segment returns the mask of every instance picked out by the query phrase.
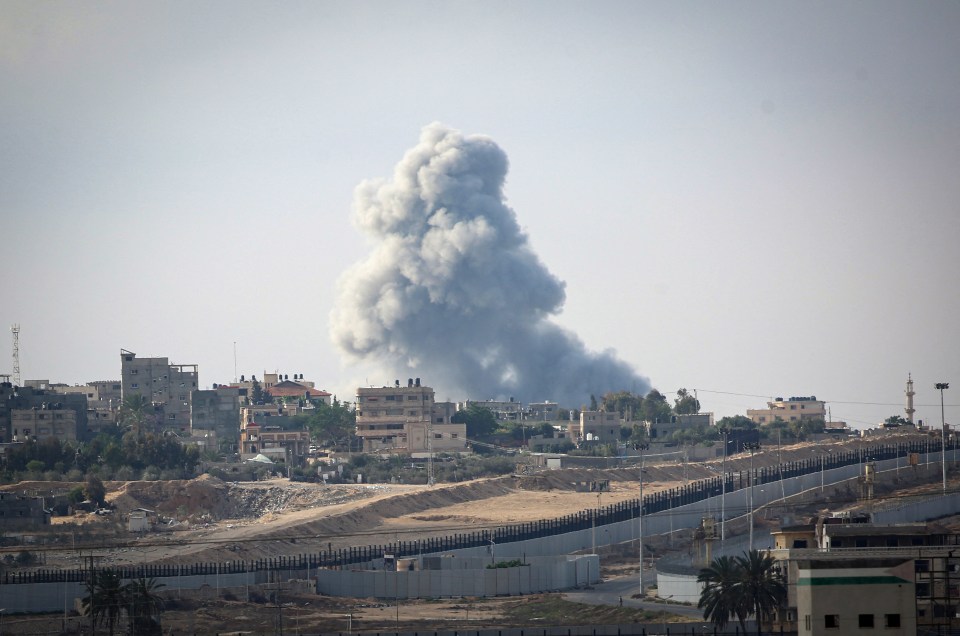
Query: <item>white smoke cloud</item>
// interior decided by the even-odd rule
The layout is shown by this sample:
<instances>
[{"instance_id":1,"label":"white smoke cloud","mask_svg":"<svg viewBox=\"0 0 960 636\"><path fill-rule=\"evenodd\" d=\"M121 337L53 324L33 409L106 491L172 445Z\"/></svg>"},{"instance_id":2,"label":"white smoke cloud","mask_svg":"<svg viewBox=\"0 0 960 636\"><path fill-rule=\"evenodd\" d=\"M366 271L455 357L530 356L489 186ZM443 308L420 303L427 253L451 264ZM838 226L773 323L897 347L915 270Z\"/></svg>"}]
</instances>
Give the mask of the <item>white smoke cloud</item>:
<instances>
[{"instance_id":1,"label":"white smoke cloud","mask_svg":"<svg viewBox=\"0 0 960 636\"><path fill-rule=\"evenodd\" d=\"M549 272L532 250L502 192L508 165L506 154L489 137L467 136L435 122L422 130L419 144L407 152L395 169L392 180L365 180L355 190L354 221L358 228L379 241L370 257L345 272L339 282L339 300L331 315L331 338L351 358L374 363L384 369L385 378L419 376L432 387L475 399L506 399L509 395L525 402L549 399L574 407L609 390L647 391L650 383L610 352L592 353L576 335L547 320L559 312L565 300L564 283Z\"/></svg>"}]
</instances>

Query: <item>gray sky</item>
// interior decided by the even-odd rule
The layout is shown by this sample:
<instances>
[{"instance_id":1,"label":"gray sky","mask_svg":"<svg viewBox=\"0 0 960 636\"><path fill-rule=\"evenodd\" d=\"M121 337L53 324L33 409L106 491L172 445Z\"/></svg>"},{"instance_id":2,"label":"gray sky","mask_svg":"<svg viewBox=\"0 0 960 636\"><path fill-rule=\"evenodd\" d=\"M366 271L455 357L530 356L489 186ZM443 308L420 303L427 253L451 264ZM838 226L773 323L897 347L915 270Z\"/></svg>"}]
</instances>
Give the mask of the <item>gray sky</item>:
<instances>
[{"instance_id":1,"label":"gray sky","mask_svg":"<svg viewBox=\"0 0 960 636\"><path fill-rule=\"evenodd\" d=\"M387 177L430 122L491 137L510 158L504 192L542 265L566 285L564 311L552 319L597 352L611 349L664 393L696 388L704 408L723 416L762 406L768 396L814 395L830 401L833 415L860 427L900 412L907 372L917 381L918 417L940 421L935 381L953 381L947 404L960 404L960 340L957 327L960 227L960 4L953 2L403 2L5 2L0 3L0 188L4 277L0 325L21 324L21 375L71 383L119 377L119 349L199 365L202 385L233 380L235 341L240 374L299 373L348 399L358 383L384 384L406 372L345 365L328 332L340 275L374 248L350 220L354 188L365 179ZM441 377L422 375L443 400L494 396L450 394ZM10 370L10 334L0 339L0 372ZM960 408L947 406L947 420L959 420Z\"/></svg>"}]
</instances>

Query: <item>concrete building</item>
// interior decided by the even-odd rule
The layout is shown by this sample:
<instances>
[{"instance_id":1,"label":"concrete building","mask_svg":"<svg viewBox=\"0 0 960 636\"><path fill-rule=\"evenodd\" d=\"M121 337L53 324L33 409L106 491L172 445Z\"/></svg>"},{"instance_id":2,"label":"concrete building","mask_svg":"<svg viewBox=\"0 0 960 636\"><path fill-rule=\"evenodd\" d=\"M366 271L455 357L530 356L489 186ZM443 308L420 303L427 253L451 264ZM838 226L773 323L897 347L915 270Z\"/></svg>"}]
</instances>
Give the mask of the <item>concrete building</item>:
<instances>
[{"instance_id":1,"label":"concrete building","mask_svg":"<svg viewBox=\"0 0 960 636\"><path fill-rule=\"evenodd\" d=\"M293 419L296 415L304 413L302 407L295 403L278 403L265 405L248 405L240 407L240 438L239 442L241 459L245 461L252 459L259 455L264 455L275 461L282 461L290 465L302 465L309 452L310 438L309 432Z\"/></svg>"},{"instance_id":2,"label":"concrete building","mask_svg":"<svg viewBox=\"0 0 960 636\"><path fill-rule=\"evenodd\" d=\"M51 512L45 508L43 498L26 496L8 492L0 492L0 527L3 531L29 529L51 524Z\"/></svg>"},{"instance_id":3,"label":"concrete building","mask_svg":"<svg viewBox=\"0 0 960 636\"><path fill-rule=\"evenodd\" d=\"M960 544L957 536L927 524L874 525L863 518L823 518L811 525L786 527L773 533L776 547L772 553L783 565L788 591L787 606L782 614L785 630L795 629L799 636L813 636L843 633L872 633L914 635L920 633L953 633L960 625L957 615L960 604Z\"/></svg>"},{"instance_id":4,"label":"concrete building","mask_svg":"<svg viewBox=\"0 0 960 636\"><path fill-rule=\"evenodd\" d=\"M87 402L87 436L91 438L104 431L116 426L122 393L122 386L120 380L102 380L80 385L71 386L63 384L51 384L50 389L58 394L67 395L81 394L86 396Z\"/></svg>"},{"instance_id":5,"label":"concrete building","mask_svg":"<svg viewBox=\"0 0 960 636\"><path fill-rule=\"evenodd\" d=\"M63 406L52 402L39 407L11 410L12 442L33 440L39 442L50 438L54 438L64 441L77 441L79 437L77 426L77 414L75 410L68 408L57 408Z\"/></svg>"},{"instance_id":6,"label":"concrete building","mask_svg":"<svg viewBox=\"0 0 960 636\"><path fill-rule=\"evenodd\" d=\"M293 400L302 402L305 407L308 402L323 403L330 406L332 395L328 392L316 389L312 382L283 380L278 382L273 383L265 389L274 400Z\"/></svg>"},{"instance_id":7,"label":"concrete building","mask_svg":"<svg viewBox=\"0 0 960 636\"><path fill-rule=\"evenodd\" d=\"M519 422L525 415L522 403L511 398L507 401L501 401L489 400L483 401L467 400L457 405L458 410L466 410L473 406L477 406L485 408L491 411L497 421L510 422Z\"/></svg>"},{"instance_id":8,"label":"concrete building","mask_svg":"<svg viewBox=\"0 0 960 636\"><path fill-rule=\"evenodd\" d=\"M558 421L560 408L557 403L548 401L540 402L530 403L527 412L526 419L531 422L551 422Z\"/></svg>"},{"instance_id":9,"label":"concrete building","mask_svg":"<svg viewBox=\"0 0 960 636\"><path fill-rule=\"evenodd\" d=\"M420 378L408 380L406 387L401 386L398 379L393 386L357 388L356 435L361 438L364 452L382 451L423 455L432 452L466 452L466 424L452 424L450 419L455 412L455 404L447 402L434 403L434 389L420 384Z\"/></svg>"},{"instance_id":10,"label":"concrete building","mask_svg":"<svg viewBox=\"0 0 960 636\"><path fill-rule=\"evenodd\" d=\"M121 349L121 391L122 399L134 394L142 395L159 408L160 416L157 426L162 430L174 430L181 433L189 433L191 410L190 403L192 392L198 388L198 368L196 364L183 365L170 363L167 357L155 358L137 358L135 353Z\"/></svg>"},{"instance_id":11,"label":"concrete building","mask_svg":"<svg viewBox=\"0 0 960 636\"><path fill-rule=\"evenodd\" d=\"M580 412L579 422L571 422L567 428L567 435L570 440L576 440L577 444L592 443L598 443L603 444L616 443L620 441L620 420L618 412L594 411L585 410Z\"/></svg>"},{"instance_id":12,"label":"concrete building","mask_svg":"<svg viewBox=\"0 0 960 636\"><path fill-rule=\"evenodd\" d=\"M241 427L241 404L246 403L247 389L223 385L216 386L210 390L193 390L191 397L191 428L194 435L202 435L206 432L212 432L217 441L217 448L213 449L222 452L237 452Z\"/></svg>"},{"instance_id":13,"label":"concrete building","mask_svg":"<svg viewBox=\"0 0 960 636\"><path fill-rule=\"evenodd\" d=\"M700 426L705 427L712 426L714 417L712 412L692 414L672 415L667 421L661 422L650 422L645 424L651 441L660 442L669 441L672 435L677 431L686 430Z\"/></svg>"},{"instance_id":14,"label":"concrete building","mask_svg":"<svg viewBox=\"0 0 960 636\"><path fill-rule=\"evenodd\" d=\"M87 434L87 400L84 394L62 395L47 390L28 387L16 387L7 381L0 384L0 443L18 441L22 442L34 438L40 439L38 427L50 432L41 434L45 437L56 435L51 431L59 429L66 435L71 435L70 439L84 439ZM17 417L14 425L14 412Z\"/></svg>"},{"instance_id":15,"label":"concrete building","mask_svg":"<svg viewBox=\"0 0 960 636\"><path fill-rule=\"evenodd\" d=\"M779 419L788 422L817 419L827 421L826 403L816 399L816 395L808 397L791 397L786 399L779 397L772 401L767 403L767 409L747 409L747 417L759 425L769 424Z\"/></svg>"}]
</instances>

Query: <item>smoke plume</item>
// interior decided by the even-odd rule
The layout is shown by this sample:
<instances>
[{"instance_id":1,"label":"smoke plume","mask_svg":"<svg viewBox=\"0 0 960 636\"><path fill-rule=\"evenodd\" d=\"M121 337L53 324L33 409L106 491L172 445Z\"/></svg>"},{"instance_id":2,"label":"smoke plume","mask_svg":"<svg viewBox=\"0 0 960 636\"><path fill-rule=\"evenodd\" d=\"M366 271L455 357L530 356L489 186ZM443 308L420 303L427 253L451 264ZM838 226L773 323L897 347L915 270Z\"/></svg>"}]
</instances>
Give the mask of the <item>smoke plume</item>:
<instances>
[{"instance_id":1,"label":"smoke plume","mask_svg":"<svg viewBox=\"0 0 960 636\"><path fill-rule=\"evenodd\" d=\"M508 166L506 154L487 136L468 136L436 123L423 128L419 142L396 166L392 180L365 180L355 190L354 219L356 226L378 242L371 256L345 272L339 282L339 300L331 315L331 338L346 355L384 368L385 380L416 375L443 394L472 399L505 399L510 395L524 402L548 400L575 407L609 390L647 391L650 383L610 352L592 353L575 334L552 323L548 317L559 312L565 300L564 283L551 274L532 250L513 210L505 204L502 190Z\"/></svg>"}]
</instances>

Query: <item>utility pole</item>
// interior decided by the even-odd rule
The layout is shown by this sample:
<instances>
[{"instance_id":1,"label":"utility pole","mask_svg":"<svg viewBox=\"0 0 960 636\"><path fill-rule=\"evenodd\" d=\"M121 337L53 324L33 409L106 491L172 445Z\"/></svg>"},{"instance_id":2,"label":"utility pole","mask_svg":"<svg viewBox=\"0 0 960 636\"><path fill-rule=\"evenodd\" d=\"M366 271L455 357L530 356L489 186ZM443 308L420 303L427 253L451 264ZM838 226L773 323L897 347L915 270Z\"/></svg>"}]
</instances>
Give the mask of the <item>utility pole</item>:
<instances>
[{"instance_id":1,"label":"utility pole","mask_svg":"<svg viewBox=\"0 0 960 636\"><path fill-rule=\"evenodd\" d=\"M935 389L940 390L941 403L942 437L942 483L943 493L946 494L947 484L946 453L947 439L948 433L945 421L944 398L943 394L944 390L949 389L949 383L943 382L935 384Z\"/></svg>"},{"instance_id":2,"label":"utility pole","mask_svg":"<svg viewBox=\"0 0 960 636\"><path fill-rule=\"evenodd\" d=\"M644 451L650 447L648 443L635 444L635 449L640 451L640 456L641 460L640 467L639 492L639 566L639 581L641 592L641 597L645 596L645 590L643 586L643 520L644 508L643 487L645 467L644 466Z\"/></svg>"},{"instance_id":3,"label":"utility pole","mask_svg":"<svg viewBox=\"0 0 960 636\"><path fill-rule=\"evenodd\" d=\"M754 517L754 485L755 481L754 464L754 452L760 449L761 445L757 442L744 443L744 447L750 451L750 473L749 496L749 505L750 509L749 516L749 551L753 551Z\"/></svg>"},{"instance_id":4,"label":"utility pole","mask_svg":"<svg viewBox=\"0 0 960 636\"><path fill-rule=\"evenodd\" d=\"M729 429L726 427L721 427L720 431L723 437L723 452L721 478L722 484L721 507L721 517L720 521L721 529L721 542L725 541L725 504L726 482L726 463L728 443L728 435Z\"/></svg>"}]
</instances>

